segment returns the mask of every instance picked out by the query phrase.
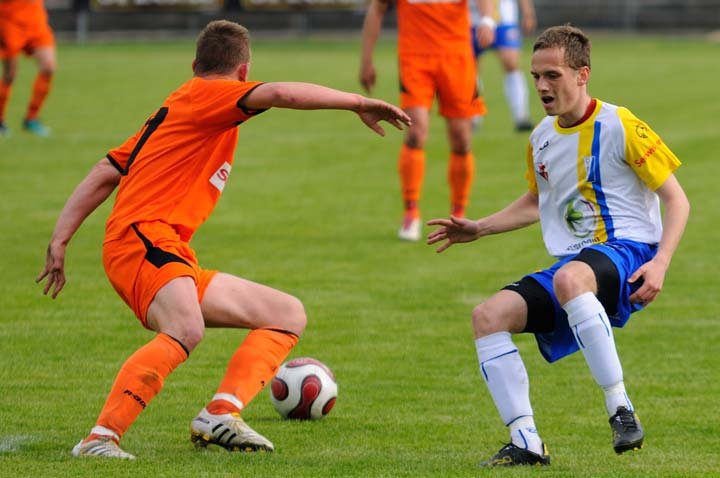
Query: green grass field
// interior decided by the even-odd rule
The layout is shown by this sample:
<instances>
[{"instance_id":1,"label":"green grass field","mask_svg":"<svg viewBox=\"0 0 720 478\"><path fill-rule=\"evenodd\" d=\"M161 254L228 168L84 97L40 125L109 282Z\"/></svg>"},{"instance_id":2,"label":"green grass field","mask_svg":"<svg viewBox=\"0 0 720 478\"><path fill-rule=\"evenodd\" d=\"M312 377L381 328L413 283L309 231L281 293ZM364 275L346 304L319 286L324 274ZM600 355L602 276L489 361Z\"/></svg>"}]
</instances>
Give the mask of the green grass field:
<instances>
[{"instance_id":1,"label":"green grass field","mask_svg":"<svg viewBox=\"0 0 720 478\"><path fill-rule=\"evenodd\" d=\"M716 412L720 391L717 277L720 211L713 176L720 144L720 105L716 95L720 46L689 38L668 39L595 35L591 92L606 101L625 105L652 125L685 163L677 173L693 204L690 222L659 299L616 334L628 389L646 429L646 448L621 457L613 454L602 398L579 353L551 366L542 361L531 335L516 338L530 375L536 422L552 453L553 465L547 469L478 470L476 464L499 448L508 438L478 371L469 318L473 306L507 283L549 263L537 226L454 248L439 256L425 244L400 243L394 236L401 214L395 162L403 133L389 130L386 139L375 136L349 112L269 111L243 126L232 178L212 218L200 230L192 243L202 263L287 291L303 299L310 319L306 333L291 357L313 356L329 364L339 380L340 395L334 411L324 421L305 423L284 422L275 414L265 390L243 414L251 425L276 443L277 453L253 455L195 451L189 442L189 422L215 391L229 357L245 333L213 329L122 440L125 449L139 456L136 462L73 459L68 451L92 426L116 372L128 355L151 338L109 286L100 262L103 225L110 205L103 205L82 227L68 249L66 289L54 303L32 282L43 264L46 244L64 200L93 164L137 129L170 91L190 76L193 42L59 46L60 69L42 118L54 129L51 139L32 138L19 130L35 67L24 60L7 116L14 135L0 140L0 210L3 224L0 293L0 476L267 477L469 477L473 476L614 477L711 477L720 474L720 421ZM491 112L474 144L478 164L470 215L479 216L495 211L523 192L525 136L511 131L497 60L487 59L485 86ZM254 43L253 79L308 81L357 92L358 39L259 40ZM442 119L433 117L422 209L425 218L447 215L446 144ZM393 40L378 45L379 97L395 102L397 82ZM540 118L539 102L531 95L533 116Z\"/></svg>"}]
</instances>

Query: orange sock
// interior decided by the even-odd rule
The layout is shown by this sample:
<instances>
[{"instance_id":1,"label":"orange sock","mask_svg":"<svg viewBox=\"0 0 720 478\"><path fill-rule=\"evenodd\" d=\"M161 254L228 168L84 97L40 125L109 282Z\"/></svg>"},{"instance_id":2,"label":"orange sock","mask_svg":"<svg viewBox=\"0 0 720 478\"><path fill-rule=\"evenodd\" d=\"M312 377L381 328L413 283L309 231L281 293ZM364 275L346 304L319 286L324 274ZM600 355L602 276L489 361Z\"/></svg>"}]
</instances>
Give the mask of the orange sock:
<instances>
[{"instance_id":1,"label":"orange sock","mask_svg":"<svg viewBox=\"0 0 720 478\"><path fill-rule=\"evenodd\" d=\"M412 219L418 219L420 216L419 208L417 202L412 200L406 200L404 202L405 220Z\"/></svg>"},{"instance_id":2,"label":"orange sock","mask_svg":"<svg viewBox=\"0 0 720 478\"><path fill-rule=\"evenodd\" d=\"M455 216L463 217L465 213L465 209L469 201L469 196L474 175L475 164L474 163L474 157L472 153L462 154L451 153L448 168L448 181L450 186L452 211Z\"/></svg>"},{"instance_id":3,"label":"orange sock","mask_svg":"<svg viewBox=\"0 0 720 478\"><path fill-rule=\"evenodd\" d=\"M276 374L277 370L299 339L297 335L281 329L263 328L251 331L239 347L229 362L226 374L213 399L206 408L211 414L221 414L238 412L244 408Z\"/></svg>"},{"instance_id":4,"label":"orange sock","mask_svg":"<svg viewBox=\"0 0 720 478\"><path fill-rule=\"evenodd\" d=\"M5 110L10 96L12 85L5 82L4 80L0 79L0 123L3 122Z\"/></svg>"},{"instance_id":5,"label":"orange sock","mask_svg":"<svg viewBox=\"0 0 720 478\"><path fill-rule=\"evenodd\" d=\"M155 395L159 393L167 376L178 366L187 359L188 353L182 344L166 334L159 333L155 338L132 354L122 366L117 376L98 419L96 426L113 431L120 438L134 421Z\"/></svg>"},{"instance_id":6,"label":"orange sock","mask_svg":"<svg viewBox=\"0 0 720 478\"><path fill-rule=\"evenodd\" d=\"M38 73L34 82L32 94L25 119L29 120L36 119L41 108L50 90L51 81L53 76L52 73Z\"/></svg>"},{"instance_id":7,"label":"orange sock","mask_svg":"<svg viewBox=\"0 0 720 478\"><path fill-rule=\"evenodd\" d=\"M425 169L425 153L423 149L419 149L411 148L403 144L399 157L398 166L398 170L400 175L403 199L406 206L406 212L415 214L419 218L419 211L416 206L419 200ZM408 204L415 205L414 212L407 209Z\"/></svg>"}]
</instances>

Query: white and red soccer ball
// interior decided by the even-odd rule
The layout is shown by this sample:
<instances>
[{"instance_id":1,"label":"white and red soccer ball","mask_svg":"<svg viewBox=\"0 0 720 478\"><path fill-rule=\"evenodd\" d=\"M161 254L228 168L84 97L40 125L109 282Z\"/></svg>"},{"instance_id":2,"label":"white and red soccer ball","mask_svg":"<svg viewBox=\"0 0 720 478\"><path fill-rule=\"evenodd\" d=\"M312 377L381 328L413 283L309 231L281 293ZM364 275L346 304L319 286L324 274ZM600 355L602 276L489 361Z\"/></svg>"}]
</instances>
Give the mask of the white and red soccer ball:
<instances>
[{"instance_id":1,"label":"white and red soccer ball","mask_svg":"<svg viewBox=\"0 0 720 478\"><path fill-rule=\"evenodd\" d=\"M336 401L338 390L337 383L331 370L324 363L312 358L304 357L291 360L283 364L271 382L270 399L276 410L283 418L292 419L320 419L329 413Z\"/></svg>"}]
</instances>

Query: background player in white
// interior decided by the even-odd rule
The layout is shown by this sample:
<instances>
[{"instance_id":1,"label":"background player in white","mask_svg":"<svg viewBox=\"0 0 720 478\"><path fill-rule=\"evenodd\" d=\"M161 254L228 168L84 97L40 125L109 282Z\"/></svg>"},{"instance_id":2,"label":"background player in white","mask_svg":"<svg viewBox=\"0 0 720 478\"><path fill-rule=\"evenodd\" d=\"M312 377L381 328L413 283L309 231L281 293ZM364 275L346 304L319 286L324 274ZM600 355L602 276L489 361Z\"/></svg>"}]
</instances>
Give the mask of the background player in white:
<instances>
[{"instance_id":1,"label":"background player in white","mask_svg":"<svg viewBox=\"0 0 720 478\"><path fill-rule=\"evenodd\" d=\"M581 30L567 25L546 29L534 43L531 71L538 94L548 115L531 134L527 160L528 191L501 211L475 221L456 218L430 220L427 224L441 226L428 236L429 245L443 241L438 253L455 244L524 227L540 220L545 246L558 260L551 268L525 276L475 307L472 316L476 348L482 374L503 421L510 429L511 442L482 465L495 466L550 463L549 455L535 427L525 367L511 338L511 333L534 332L542 355L551 362L581 349L595 381L603 389L616 453L641 448L645 436L624 387L622 370L610 326L623 327L631 314L654 300L662 288L665 274L683 233L689 213L688 199L673 172L681 163L649 126L625 109L592 98L586 89L590 76L590 42ZM661 221L660 200L665 208Z\"/></svg>"},{"instance_id":2,"label":"background player in white","mask_svg":"<svg viewBox=\"0 0 720 478\"><path fill-rule=\"evenodd\" d=\"M490 48L496 52L505 73L504 80L504 90L507 102L517 131L530 131L533 127L529 112L528 99L528 89L525 77L520 68L522 42L523 34L529 35L536 29L536 17L533 0L495 0L497 19L482 16L474 2L468 2L470 8L473 49L475 55L478 59L478 76L482 77L481 55ZM487 48L482 48L477 39L477 30L484 24L495 25L495 41ZM477 117L473 120L475 127L480 123L481 117Z\"/></svg>"}]
</instances>

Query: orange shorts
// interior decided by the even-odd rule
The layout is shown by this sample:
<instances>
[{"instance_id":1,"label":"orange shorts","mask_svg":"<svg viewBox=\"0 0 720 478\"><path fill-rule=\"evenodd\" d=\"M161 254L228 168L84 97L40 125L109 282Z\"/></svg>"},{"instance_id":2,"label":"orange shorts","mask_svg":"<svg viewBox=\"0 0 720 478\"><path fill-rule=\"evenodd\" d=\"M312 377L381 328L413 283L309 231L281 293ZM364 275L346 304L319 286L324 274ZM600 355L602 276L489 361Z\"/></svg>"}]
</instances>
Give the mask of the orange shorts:
<instances>
[{"instance_id":1,"label":"orange shorts","mask_svg":"<svg viewBox=\"0 0 720 478\"><path fill-rule=\"evenodd\" d=\"M186 276L192 277L197 286L198 299L200 303L208 285L217 271L201 269L193 251L179 236L171 226L161 221L153 221L134 224L126 229L124 233L105 241L103 245L103 264L107 275L115 290L134 312L144 326L148 329L146 313L158 290L174 278Z\"/></svg>"},{"instance_id":2,"label":"orange shorts","mask_svg":"<svg viewBox=\"0 0 720 478\"><path fill-rule=\"evenodd\" d=\"M400 86L401 90L400 105L403 109L413 107L423 107L429 110L432 106L433 99L437 95L440 107L440 115L449 118L468 118L486 114L485 100L480 96L476 76L476 62L470 53L466 54L426 55L407 54L400 55L399 62Z\"/></svg>"},{"instance_id":3,"label":"orange shorts","mask_svg":"<svg viewBox=\"0 0 720 478\"><path fill-rule=\"evenodd\" d=\"M0 58L5 59L16 58L22 51L27 55L32 55L37 48L54 46L55 42L52 30L48 24L44 19L37 20L31 19L16 20L11 18L0 18Z\"/></svg>"}]
</instances>

